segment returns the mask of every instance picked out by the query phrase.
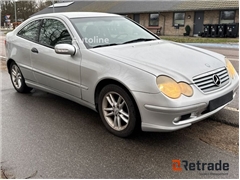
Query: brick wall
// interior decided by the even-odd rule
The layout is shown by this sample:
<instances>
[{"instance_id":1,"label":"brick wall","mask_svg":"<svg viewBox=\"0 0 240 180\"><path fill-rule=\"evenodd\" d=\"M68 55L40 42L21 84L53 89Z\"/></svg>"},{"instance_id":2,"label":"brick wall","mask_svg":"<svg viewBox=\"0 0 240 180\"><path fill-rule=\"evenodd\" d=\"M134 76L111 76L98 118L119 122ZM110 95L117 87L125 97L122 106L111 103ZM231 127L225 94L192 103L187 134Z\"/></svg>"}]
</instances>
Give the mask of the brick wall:
<instances>
[{"instance_id":1,"label":"brick wall","mask_svg":"<svg viewBox=\"0 0 240 180\"><path fill-rule=\"evenodd\" d=\"M159 26L153 27L149 27L149 14L140 14L140 24L144 26L148 29L154 33L156 33L157 29L158 29L161 27L162 27L161 34L164 35L183 35L184 32L185 34L185 26L188 25L191 27L191 36L193 33L193 26L194 16L194 12L186 12L185 17L185 25L180 27L177 31L173 25L173 12L168 12L166 13L161 13L159 19ZM189 19L187 18L190 14L191 18ZM165 27L164 24L164 18L165 20Z\"/></svg>"},{"instance_id":2,"label":"brick wall","mask_svg":"<svg viewBox=\"0 0 240 180\"><path fill-rule=\"evenodd\" d=\"M236 10L235 17L235 23L239 23L239 10Z\"/></svg>"},{"instance_id":3,"label":"brick wall","mask_svg":"<svg viewBox=\"0 0 240 180\"><path fill-rule=\"evenodd\" d=\"M218 24L220 21L220 11L216 10L217 11L205 11L204 14L204 24ZM235 23L239 23L239 10L236 10L235 17Z\"/></svg>"},{"instance_id":4,"label":"brick wall","mask_svg":"<svg viewBox=\"0 0 240 180\"><path fill-rule=\"evenodd\" d=\"M160 13L159 22L159 26L157 27L149 27L149 14L141 14L140 17L140 24L143 25L153 32L156 33L156 30L161 27L162 27L161 34L164 35L183 35L184 32L185 34L185 26L188 25L191 27L191 36L193 33L193 26L194 16L194 12L186 12L185 15L185 25L180 27L179 27L178 31L173 25L173 12L168 12L166 13ZM191 18L189 19L187 18L190 14ZM165 26L164 23L164 18L165 20Z\"/></svg>"},{"instance_id":5,"label":"brick wall","mask_svg":"<svg viewBox=\"0 0 240 180\"><path fill-rule=\"evenodd\" d=\"M149 14L140 14L140 24L146 27L150 26L149 25Z\"/></svg>"},{"instance_id":6,"label":"brick wall","mask_svg":"<svg viewBox=\"0 0 240 180\"><path fill-rule=\"evenodd\" d=\"M203 24L217 24L219 23L220 11L204 11L204 20Z\"/></svg>"},{"instance_id":7,"label":"brick wall","mask_svg":"<svg viewBox=\"0 0 240 180\"><path fill-rule=\"evenodd\" d=\"M165 26L162 33L164 35L183 35L184 32L185 34L185 26L188 25L192 28L191 29L190 35L194 34L193 33L193 28L194 16L194 12L190 11L192 12L186 12L185 15L185 22L184 26L180 26L178 30L173 26L173 21L174 13L172 12L165 13L161 13L162 17L161 15L160 22L160 26L164 27L164 18L163 16L165 16ZM190 16L189 20L188 17L188 16Z\"/></svg>"},{"instance_id":8,"label":"brick wall","mask_svg":"<svg viewBox=\"0 0 240 180\"><path fill-rule=\"evenodd\" d=\"M127 14L126 16L131 19L133 19L133 14Z\"/></svg>"}]
</instances>

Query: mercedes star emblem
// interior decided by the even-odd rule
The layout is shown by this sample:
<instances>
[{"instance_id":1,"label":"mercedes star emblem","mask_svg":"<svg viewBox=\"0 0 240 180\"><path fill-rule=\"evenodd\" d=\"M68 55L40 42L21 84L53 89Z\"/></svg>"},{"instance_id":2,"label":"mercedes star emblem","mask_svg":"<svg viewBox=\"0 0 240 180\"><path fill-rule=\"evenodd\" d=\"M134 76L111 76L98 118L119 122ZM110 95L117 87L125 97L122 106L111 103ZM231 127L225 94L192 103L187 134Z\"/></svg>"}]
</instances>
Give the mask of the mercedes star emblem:
<instances>
[{"instance_id":1,"label":"mercedes star emblem","mask_svg":"<svg viewBox=\"0 0 240 180\"><path fill-rule=\"evenodd\" d=\"M213 81L216 86L220 86L221 84L221 80L218 75L214 74L213 77Z\"/></svg>"}]
</instances>

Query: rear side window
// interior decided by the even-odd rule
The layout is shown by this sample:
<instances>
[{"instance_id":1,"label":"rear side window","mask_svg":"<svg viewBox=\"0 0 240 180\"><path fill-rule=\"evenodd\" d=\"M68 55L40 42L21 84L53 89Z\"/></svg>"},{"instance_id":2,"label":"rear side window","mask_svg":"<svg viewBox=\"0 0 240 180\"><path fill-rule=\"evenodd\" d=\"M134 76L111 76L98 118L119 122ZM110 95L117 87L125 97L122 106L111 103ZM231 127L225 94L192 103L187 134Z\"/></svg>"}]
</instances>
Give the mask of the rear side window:
<instances>
[{"instance_id":1,"label":"rear side window","mask_svg":"<svg viewBox=\"0 0 240 180\"><path fill-rule=\"evenodd\" d=\"M45 45L49 47L53 47L58 44L64 44L62 43L68 44L72 44L72 39L68 31L63 23L57 20L53 19L45 19L42 24L41 27L39 41L40 44Z\"/></svg>"},{"instance_id":2,"label":"rear side window","mask_svg":"<svg viewBox=\"0 0 240 180\"><path fill-rule=\"evenodd\" d=\"M39 27L41 22L41 20L37 20L35 21L34 21L30 23L20 30L17 35L25 39L29 39L28 40L37 42L38 38Z\"/></svg>"}]
</instances>

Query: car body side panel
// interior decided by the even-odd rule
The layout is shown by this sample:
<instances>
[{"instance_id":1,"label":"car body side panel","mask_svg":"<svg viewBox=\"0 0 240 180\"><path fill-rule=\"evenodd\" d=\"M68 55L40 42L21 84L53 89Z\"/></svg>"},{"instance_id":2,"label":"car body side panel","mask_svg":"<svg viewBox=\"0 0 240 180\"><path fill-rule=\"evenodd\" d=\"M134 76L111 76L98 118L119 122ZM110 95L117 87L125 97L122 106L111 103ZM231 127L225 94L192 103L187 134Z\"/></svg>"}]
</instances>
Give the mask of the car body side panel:
<instances>
[{"instance_id":1,"label":"car body side panel","mask_svg":"<svg viewBox=\"0 0 240 180\"><path fill-rule=\"evenodd\" d=\"M34 74L38 83L49 88L55 89L62 92L81 98L80 87L80 82L81 81L75 82L69 80L69 74L75 73L79 78L80 81L80 73L80 72L79 68L75 69L77 71L72 71L75 66L77 63L77 67L81 66L80 65L80 57L79 59L76 54L75 58L69 55L64 55L56 54L54 49L41 45L35 44L31 47L38 49L38 53L31 53L31 59L32 61Z\"/></svg>"},{"instance_id":2,"label":"car body side panel","mask_svg":"<svg viewBox=\"0 0 240 180\"><path fill-rule=\"evenodd\" d=\"M82 99L76 97L69 94L58 91L55 89L49 88L45 86L41 85L36 82L28 81L26 81L27 85L30 87L38 89L54 94L70 100L80 104L89 108L95 111L96 111L95 105L82 100Z\"/></svg>"},{"instance_id":3,"label":"car body side panel","mask_svg":"<svg viewBox=\"0 0 240 180\"><path fill-rule=\"evenodd\" d=\"M34 43L30 41L24 39L17 36L8 36L7 39L8 42L7 57L14 60L18 65L25 79L33 81L35 81L35 78L32 71L32 66L30 56L30 52L31 54L30 48Z\"/></svg>"},{"instance_id":4,"label":"car body side panel","mask_svg":"<svg viewBox=\"0 0 240 180\"><path fill-rule=\"evenodd\" d=\"M82 54L81 73L81 78L83 87L84 85L88 89L82 89L82 99L94 104L94 97L95 89L98 83L102 80L106 79L110 79L115 80L122 84L131 91L135 91L151 93L159 93L156 82L156 77L148 73L131 66L119 62L109 58L107 58L87 50L81 50Z\"/></svg>"}]
</instances>

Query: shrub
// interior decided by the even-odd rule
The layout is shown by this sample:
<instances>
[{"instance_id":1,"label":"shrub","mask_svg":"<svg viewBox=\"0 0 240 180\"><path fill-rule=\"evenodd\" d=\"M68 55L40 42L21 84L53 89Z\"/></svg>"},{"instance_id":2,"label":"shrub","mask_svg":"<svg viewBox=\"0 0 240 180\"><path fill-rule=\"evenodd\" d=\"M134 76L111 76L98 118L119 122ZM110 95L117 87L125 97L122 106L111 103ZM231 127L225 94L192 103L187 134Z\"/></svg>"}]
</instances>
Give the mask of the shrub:
<instances>
[{"instance_id":1,"label":"shrub","mask_svg":"<svg viewBox=\"0 0 240 180\"><path fill-rule=\"evenodd\" d=\"M189 35L190 35L191 27L188 25L186 25L185 28L186 34Z\"/></svg>"}]
</instances>

